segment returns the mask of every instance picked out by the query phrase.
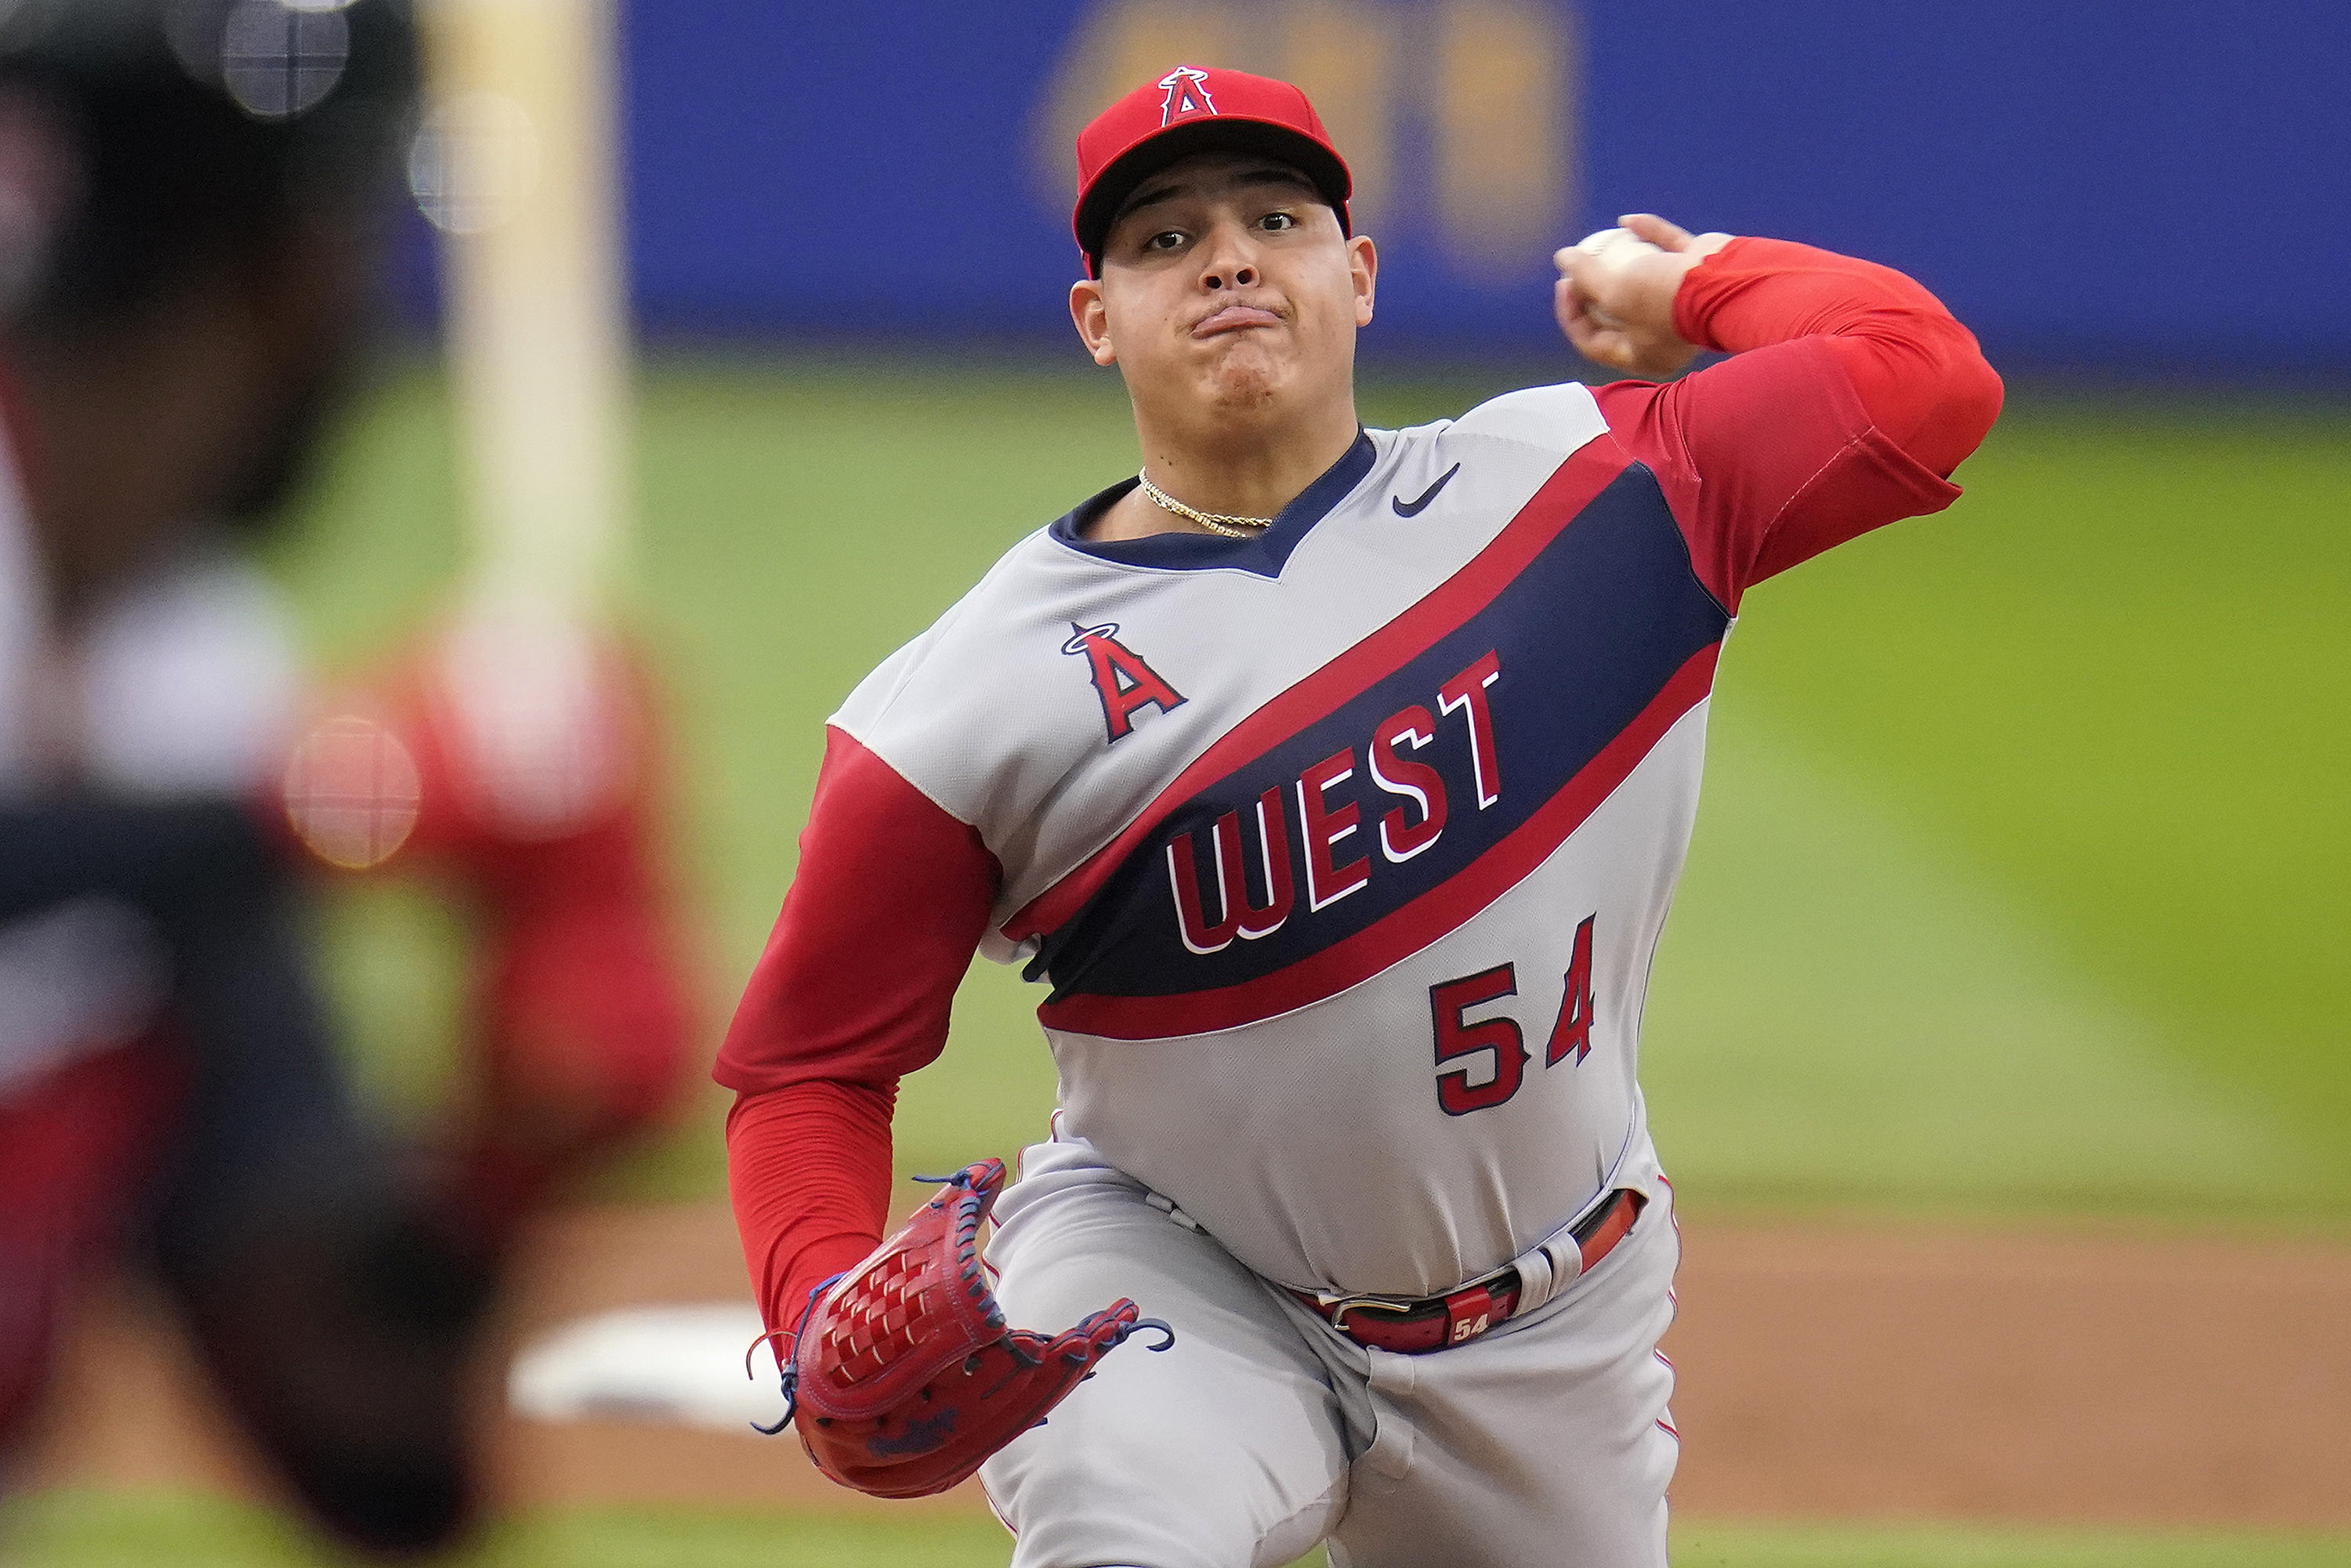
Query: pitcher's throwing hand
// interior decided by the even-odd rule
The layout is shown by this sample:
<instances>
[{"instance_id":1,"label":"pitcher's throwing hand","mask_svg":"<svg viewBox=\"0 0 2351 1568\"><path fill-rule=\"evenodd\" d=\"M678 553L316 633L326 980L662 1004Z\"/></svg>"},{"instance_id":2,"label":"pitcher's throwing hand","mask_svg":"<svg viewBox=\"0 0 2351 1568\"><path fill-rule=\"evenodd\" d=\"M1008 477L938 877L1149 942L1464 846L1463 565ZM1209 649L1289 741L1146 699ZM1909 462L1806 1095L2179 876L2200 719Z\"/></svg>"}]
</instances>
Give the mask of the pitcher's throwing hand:
<instances>
[{"instance_id":1,"label":"pitcher's throwing hand","mask_svg":"<svg viewBox=\"0 0 2351 1568\"><path fill-rule=\"evenodd\" d=\"M1718 232L1697 235L1655 214L1635 214L1619 218L1619 227L1603 230L1553 255L1561 277L1554 287L1555 313L1563 331L1579 352L1594 363L1659 380L1680 371L1700 350L1677 333L1673 305L1683 278L1707 256L1730 244L1734 236Z\"/></svg>"}]
</instances>

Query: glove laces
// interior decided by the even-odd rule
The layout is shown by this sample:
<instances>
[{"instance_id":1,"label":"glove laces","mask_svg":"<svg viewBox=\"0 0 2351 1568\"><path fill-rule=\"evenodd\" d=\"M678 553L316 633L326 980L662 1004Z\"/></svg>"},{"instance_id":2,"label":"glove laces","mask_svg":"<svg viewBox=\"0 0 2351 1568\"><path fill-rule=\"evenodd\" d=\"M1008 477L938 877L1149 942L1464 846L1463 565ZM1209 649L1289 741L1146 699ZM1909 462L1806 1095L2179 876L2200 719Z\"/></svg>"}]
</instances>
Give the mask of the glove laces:
<instances>
[{"instance_id":1,"label":"glove laces","mask_svg":"<svg viewBox=\"0 0 2351 1568\"><path fill-rule=\"evenodd\" d=\"M747 1350L745 1363L747 1378L757 1377L750 1362L759 1346L788 1338L792 1343L778 1358L780 1392L785 1402L782 1413L772 1426L751 1421L752 1430L765 1436L780 1435L790 1424L796 1410L799 1373L796 1352L798 1341L822 1294L847 1276L845 1270L824 1280L810 1290L801 1313L791 1330L771 1330L758 1337Z\"/></svg>"}]
</instances>

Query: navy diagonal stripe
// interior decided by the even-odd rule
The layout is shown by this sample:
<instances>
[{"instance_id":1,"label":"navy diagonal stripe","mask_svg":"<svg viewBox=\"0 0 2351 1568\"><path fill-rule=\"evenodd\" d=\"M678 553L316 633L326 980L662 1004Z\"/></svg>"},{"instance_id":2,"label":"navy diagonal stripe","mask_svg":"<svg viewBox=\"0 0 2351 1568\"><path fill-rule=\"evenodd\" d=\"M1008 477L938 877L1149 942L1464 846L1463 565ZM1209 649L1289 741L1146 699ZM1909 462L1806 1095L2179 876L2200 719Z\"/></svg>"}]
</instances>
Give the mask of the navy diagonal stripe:
<instances>
[{"instance_id":1,"label":"navy diagonal stripe","mask_svg":"<svg viewBox=\"0 0 2351 1568\"><path fill-rule=\"evenodd\" d=\"M1463 871L1566 785L1635 719L1691 656L1722 639L1730 618L1694 576L1685 541L1649 469L1635 463L1612 482L1479 612L1379 682L1186 800L1117 870L1083 910L1047 938L1029 973L1053 980L1052 1002L1074 995L1153 998L1238 985L1272 973L1357 933ZM1201 956L1184 946L1169 889L1166 845L1190 831L1211 915L1215 913L1215 873L1209 847L1217 818L1238 811L1246 823L1262 791L1279 786L1290 801L1290 837L1298 902L1280 931ZM1375 845L1378 818L1400 802L1371 782L1364 757L1376 725L1416 703L1437 714L1439 686L1489 651L1498 653L1502 674L1488 691L1499 763L1500 800L1479 810L1464 713L1439 716L1437 743L1410 755L1443 774L1450 805L1444 834L1426 852L1400 864L1387 862ZM1356 776L1327 793L1332 808L1355 800L1363 823L1335 852L1341 862L1369 855L1370 884L1319 912L1308 911L1302 838L1290 781L1343 747L1354 751ZM1254 825L1245 835L1251 883L1259 874Z\"/></svg>"}]
</instances>

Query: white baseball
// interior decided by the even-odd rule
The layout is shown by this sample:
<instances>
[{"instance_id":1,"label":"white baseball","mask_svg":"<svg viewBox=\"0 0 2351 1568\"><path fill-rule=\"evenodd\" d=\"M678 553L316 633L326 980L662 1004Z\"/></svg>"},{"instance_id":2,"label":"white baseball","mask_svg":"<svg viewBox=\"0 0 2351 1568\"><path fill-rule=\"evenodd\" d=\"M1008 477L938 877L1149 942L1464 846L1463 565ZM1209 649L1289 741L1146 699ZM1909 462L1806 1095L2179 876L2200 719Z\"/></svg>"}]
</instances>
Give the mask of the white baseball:
<instances>
[{"instance_id":1,"label":"white baseball","mask_svg":"<svg viewBox=\"0 0 2351 1568\"><path fill-rule=\"evenodd\" d=\"M1653 251L1658 248L1622 226L1601 229L1587 236L1572 248L1576 251L1596 258L1601 257L1613 247L1625 245ZM1599 308L1586 298L1583 308L1593 320L1604 327L1621 329L1624 324L1608 312ZM1630 252L1615 265L1620 265L1630 256ZM1562 271L1567 270L1562 261Z\"/></svg>"}]
</instances>

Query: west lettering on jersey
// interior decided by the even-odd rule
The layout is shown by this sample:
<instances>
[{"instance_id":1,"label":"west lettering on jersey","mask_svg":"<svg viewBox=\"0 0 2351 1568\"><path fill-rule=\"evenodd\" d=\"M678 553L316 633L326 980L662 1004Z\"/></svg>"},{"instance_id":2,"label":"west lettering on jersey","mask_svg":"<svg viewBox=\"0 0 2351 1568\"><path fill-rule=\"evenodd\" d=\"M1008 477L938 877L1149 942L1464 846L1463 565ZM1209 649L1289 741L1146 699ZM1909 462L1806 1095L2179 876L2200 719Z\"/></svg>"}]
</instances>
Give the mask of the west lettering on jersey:
<instances>
[{"instance_id":1,"label":"west lettering on jersey","mask_svg":"<svg viewBox=\"0 0 2351 1568\"><path fill-rule=\"evenodd\" d=\"M1134 653L1118 641L1116 622L1084 628L1072 622L1071 637L1062 643L1063 653L1088 658L1091 678L1102 706L1108 739L1113 743L1132 733L1134 715L1145 706L1167 712L1185 703L1185 697Z\"/></svg>"},{"instance_id":2,"label":"west lettering on jersey","mask_svg":"<svg viewBox=\"0 0 2351 1568\"><path fill-rule=\"evenodd\" d=\"M1177 833L1167 842L1165 857L1179 936L1186 951L1204 957L1222 952L1235 938L1258 939L1280 928L1292 911L1295 886L1284 796L1295 800L1308 914L1318 913L1372 883L1373 860L1344 842L1361 830L1364 815L1359 801L1332 796L1356 776L1356 752L1352 747L1331 754L1288 782L1265 789L1254 805L1259 872L1252 884L1245 860L1243 815L1236 810L1218 816L1210 832L1210 858L1218 898L1214 920L1207 914L1199 856L1191 831ZM1374 786L1413 802L1387 811L1378 823L1377 839L1385 860L1399 865L1433 846L1443 831L1447 810L1445 779L1437 767L1404 757L1402 747L1419 749L1434 743L1437 726L1426 707L1416 704L1386 717L1374 728L1364 752ZM1492 725L1484 693L1499 677L1499 656L1490 650L1440 689L1475 691L1475 714L1485 716L1483 746L1491 748ZM1487 779L1496 769L1478 764L1480 727L1472 717L1463 746L1473 779Z\"/></svg>"}]
</instances>

